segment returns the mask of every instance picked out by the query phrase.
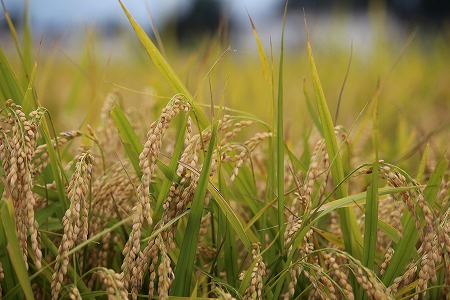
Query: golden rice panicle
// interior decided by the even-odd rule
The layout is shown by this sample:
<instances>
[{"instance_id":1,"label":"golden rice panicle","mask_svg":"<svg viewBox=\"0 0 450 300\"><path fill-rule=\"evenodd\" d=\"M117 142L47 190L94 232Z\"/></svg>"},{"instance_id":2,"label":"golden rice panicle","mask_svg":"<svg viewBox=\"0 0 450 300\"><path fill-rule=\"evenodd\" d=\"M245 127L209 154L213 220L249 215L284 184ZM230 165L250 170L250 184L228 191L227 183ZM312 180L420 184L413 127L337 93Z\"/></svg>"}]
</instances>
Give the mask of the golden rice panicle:
<instances>
[{"instance_id":1,"label":"golden rice panicle","mask_svg":"<svg viewBox=\"0 0 450 300\"><path fill-rule=\"evenodd\" d=\"M422 243L418 251L419 255L421 255L420 262L419 279L416 288L415 300L419 298L419 292L421 292L422 297L425 297L429 281L436 283L437 279L436 265L440 263L443 255L442 251L442 247L439 247L438 242L438 238L434 228L438 226L436 223L436 219L424 197L422 193L418 193L416 202L424 217L424 222Z\"/></svg>"},{"instance_id":2,"label":"golden rice panicle","mask_svg":"<svg viewBox=\"0 0 450 300\"><path fill-rule=\"evenodd\" d=\"M265 132L261 133L256 133L254 137L253 137L247 141L242 145L243 149L240 153L239 156L238 160L232 172L231 176L230 181L234 181L234 180L238 174L239 170L250 157L255 148L263 141L267 139L272 136L272 134L268 132Z\"/></svg>"},{"instance_id":3,"label":"golden rice panicle","mask_svg":"<svg viewBox=\"0 0 450 300\"><path fill-rule=\"evenodd\" d=\"M70 204L62 220L64 233L62 239L61 244L58 249L58 253L55 266L55 271L52 277L51 285L52 291L52 299L57 299L61 289L64 278L67 273L67 269L70 258L69 252L79 240L86 241L88 232L87 211L88 203L87 198L89 194L89 184L91 177L92 166L94 159L89 151L84 151L78 158L75 169L68 187L68 193Z\"/></svg>"},{"instance_id":4,"label":"golden rice panicle","mask_svg":"<svg viewBox=\"0 0 450 300\"><path fill-rule=\"evenodd\" d=\"M263 278L266 276L266 267L262 259L262 256L260 252L260 247L261 247L260 243L253 243L252 246L252 254L253 258L256 262L251 274L250 284L247 288L242 298L246 300L251 299L258 299L258 300L262 299Z\"/></svg>"},{"instance_id":5,"label":"golden rice panicle","mask_svg":"<svg viewBox=\"0 0 450 300\"><path fill-rule=\"evenodd\" d=\"M163 109L159 120L153 123L147 135L147 139L142 152L139 156L139 164L142 169L142 173L141 182L137 189L138 198L138 202L141 203L143 211L143 215L147 220L150 225L152 222L150 204L149 189L151 178L153 174L162 144L163 137L171 122L180 111L187 111L191 108L187 102L183 102L181 97L176 97L165 107Z\"/></svg>"},{"instance_id":6,"label":"golden rice panicle","mask_svg":"<svg viewBox=\"0 0 450 300\"><path fill-rule=\"evenodd\" d=\"M170 287L174 278L174 273L171 266L171 261L166 247L167 243L164 239L162 233L153 240L149 240L148 244L140 256L137 268L137 276L138 280L137 284L132 286L132 299L137 299L137 291L141 288L143 275L148 267L149 271L149 277L148 298L152 299L155 293L155 280L157 277L158 295L159 299L167 299ZM159 229L161 223L158 223L154 229Z\"/></svg>"},{"instance_id":7,"label":"golden rice panicle","mask_svg":"<svg viewBox=\"0 0 450 300\"><path fill-rule=\"evenodd\" d=\"M34 162L33 162L35 167L34 172L35 176L42 173L42 170L50 163L48 151L47 144L42 144L36 148ZM81 131L77 130L68 131L59 133L59 137L52 140L52 144L54 149L59 148L66 144L73 139L78 137L82 135Z\"/></svg>"},{"instance_id":8,"label":"golden rice panicle","mask_svg":"<svg viewBox=\"0 0 450 300\"><path fill-rule=\"evenodd\" d=\"M99 277L105 286L108 297L109 300L128 300L128 294L126 289L123 283L122 275L118 273L111 269L101 268L98 272Z\"/></svg>"},{"instance_id":9,"label":"golden rice panicle","mask_svg":"<svg viewBox=\"0 0 450 300\"><path fill-rule=\"evenodd\" d=\"M123 153L122 148L123 150L122 143L117 132L114 122L110 115L110 112L113 107L120 102L121 98L120 94L115 92L111 92L107 94L100 112L99 119L99 125L96 129L96 132L99 146L102 150L105 159L105 163L107 167L114 164L117 160L117 155Z\"/></svg>"},{"instance_id":10,"label":"golden rice panicle","mask_svg":"<svg viewBox=\"0 0 450 300\"><path fill-rule=\"evenodd\" d=\"M219 119L218 127L218 131L224 132L224 135L222 139L219 144L222 146L229 144L229 141L234 138L241 132L243 128L247 127L253 124L253 122L248 120L242 120L238 122L234 123L235 122L230 115L224 115L220 121ZM231 128L233 128L231 130L227 130Z\"/></svg>"},{"instance_id":11,"label":"golden rice panicle","mask_svg":"<svg viewBox=\"0 0 450 300\"><path fill-rule=\"evenodd\" d=\"M390 262L394 253L394 249L392 248L388 248L388 250L386 251L383 263L381 264L380 271L380 275L383 276L386 270L387 266Z\"/></svg>"},{"instance_id":12,"label":"golden rice panicle","mask_svg":"<svg viewBox=\"0 0 450 300\"><path fill-rule=\"evenodd\" d=\"M139 164L142 170L142 176L139 184L137 188L137 204L133 207L134 213L132 229L127 242L123 250L124 258L121 269L122 269L124 281L126 287L133 286L137 286L137 281L141 281L135 276L132 277L132 274L136 275L137 266L136 261L141 254L140 243L141 229L145 219L150 226L152 223L149 190L151 179L153 175L162 144L163 137L173 119L181 112L187 112L191 109L189 103L183 100L181 96L175 96L163 109L160 119L151 124L150 129L147 134L147 140L139 157ZM133 282L129 281L133 278Z\"/></svg>"},{"instance_id":13,"label":"golden rice panicle","mask_svg":"<svg viewBox=\"0 0 450 300\"><path fill-rule=\"evenodd\" d=\"M225 291L221 288L217 286L211 291L217 296L217 298L220 300L237 300L231 294Z\"/></svg>"},{"instance_id":14,"label":"golden rice panicle","mask_svg":"<svg viewBox=\"0 0 450 300\"><path fill-rule=\"evenodd\" d=\"M92 183L92 194L91 207L92 207L89 231L91 236L98 233L106 227L109 219L113 218L120 219L121 212L128 215L132 210L132 202L134 202L135 196L135 189L133 183L136 181L137 177L136 173L129 171L130 163L125 162L121 162L113 165L105 170L105 172Z\"/></svg>"},{"instance_id":15,"label":"golden rice panicle","mask_svg":"<svg viewBox=\"0 0 450 300\"><path fill-rule=\"evenodd\" d=\"M144 273L147 268L149 269L149 285L148 294L149 298L152 298L155 292L155 286L154 282L156 278L157 273L156 272L156 268L159 256L158 255L159 250L157 243L157 239L153 240L149 240L147 247L144 250L142 255L143 259L141 263L139 264L137 273ZM139 281L139 287L143 284ZM159 223L158 225L154 228L158 227Z\"/></svg>"},{"instance_id":16,"label":"golden rice panicle","mask_svg":"<svg viewBox=\"0 0 450 300\"><path fill-rule=\"evenodd\" d=\"M298 279L302 273L303 272L303 268L302 264L295 264L295 265L291 263L289 271L290 279L289 283L288 284L288 291L283 295L283 299L286 300L290 299L294 296L295 292L295 286L297 285Z\"/></svg>"},{"instance_id":17,"label":"golden rice panicle","mask_svg":"<svg viewBox=\"0 0 450 300\"><path fill-rule=\"evenodd\" d=\"M302 185L297 181L298 189L294 194L294 198L289 210L290 212L285 233L285 245L289 244L293 236L300 230L301 221L299 222L299 216L305 216L309 213L311 206L313 190L317 180L322 180L318 195L322 195L325 190L328 165L328 155L326 152L325 144L323 138L317 142L312 155L305 182Z\"/></svg>"},{"instance_id":18,"label":"golden rice panicle","mask_svg":"<svg viewBox=\"0 0 450 300\"><path fill-rule=\"evenodd\" d=\"M160 262L158 268L158 298L165 300L169 298L169 290L175 276L171 266L171 261L169 256L164 242L161 236L158 236L157 243L159 248L160 256ZM150 293L149 296L150 299Z\"/></svg>"},{"instance_id":19,"label":"golden rice panicle","mask_svg":"<svg viewBox=\"0 0 450 300\"><path fill-rule=\"evenodd\" d=\"M5 192L9 194L13 203L16 227L18 238L26 268L28 269L27 231L29 231L35 266L39 269L41 268L42 253L40 247L40 239L38 229L38 224L35 219L35 212L36 200L32 191L34 184L35 169L33 162L35 155L39 125L44 115L45 111L42 107L29 113L28 118L24 113L21 106L15 104L10 100L5 101L5 109L0 112L7 115L0 118L0 157L5 174Z\"/></svg>"},{"instance_id":20,"label":"golden rice panicle","mask_svg":"<svg viewBox=\"0 0 450 300\"><path fill-rule=\"evenodd\" d=\"M448 286L444 288L446 295L450 295L450 223L449 216L450 210L447 211L440 225L439 231L439 241L443 248L442 250L443 252L444 263L445 269L444 273L445 283Z\"/></svg>"},{"instance_id":21,"label":"golden rice panicle","mask_svg":"<svg viewBox=\"0 0 450 300\"><path fill-rule=\"evenodd\" d=\"M367 295L370 299L377 300L394 299L391 294L391 290L386 288L379 280L373 272L360 264L359 261L354 260L350 260L349 263L352 268L358 283L363 289Z\"/></svg>"},{"instance_id":22,"label":"golden rice panicle","mask_svg":"<svg viewBox=\"0 0 450 300\"><path fill-rule=\"evenodd\" d=\"M438 193L436 202L441 204L442 210L443 212L448 210L449 208L449 202L450 196L449 192L450 188L450 181L443 180L443 181L440 188L439 193Z\"/></svg>"},{"instance_id":23,"label":"golden rice panicle","mask_svg":"<svg viewBox=\"0 0 450 300\"><path fill-rule=\"evenodd\" d=\"M80 293L77 287L76 286L72 286L71 288L70 286L69 294L69 298L72 300L82 300L81 294Z\"/></svg>"},{"instance_id":24,"label":"golden rice panicle","mask_svg":"<svg viewBox=\"0 0 450 300\"><path fill-rule=\"evenodd\" d=\"M337 261L335 257L330 253L324 253L324 256L323 254L325 264L331 272L333 276L334 282L338 284L342 290L346 299L353 300L354 296L353 289L349 282L347 274L342 269L341 271L340 265Z\"/></svg>"},{"instance_id":25,"label":"golden rice panicle","mask_svg":"<svg viewBox=\"0 0 450 300\"><path fill-rule=\"evenodd\" d=\"M392 293L396 293L399 289L401 287L405 286L409 284L415 279L417 270L418 268L416 263L412 262L405 267L405 272L401 275L394 279L392 284L387 288L388 292Z\"/></svg>"}]
</instances>

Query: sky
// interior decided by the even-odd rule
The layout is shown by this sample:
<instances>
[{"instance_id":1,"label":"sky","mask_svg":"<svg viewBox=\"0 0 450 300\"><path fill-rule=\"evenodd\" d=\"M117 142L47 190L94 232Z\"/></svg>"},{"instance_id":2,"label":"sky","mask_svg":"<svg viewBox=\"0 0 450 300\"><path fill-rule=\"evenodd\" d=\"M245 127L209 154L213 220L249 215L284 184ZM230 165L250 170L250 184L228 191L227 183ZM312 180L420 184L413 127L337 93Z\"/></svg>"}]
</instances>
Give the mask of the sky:
<instances>
[{"instance_id":1,"label":"sky","mask_svg":"<svg viewBox=\"0 0 450 300\"><path fill-rule=\"evenodd\" d=\"M93 25L106 23L110 20L119 20L124 23L128 22L117 0L28 0L30 7L30 11L32 26L39 30L40 28L57 27L63 30L65 26L84 25ZM164 25L167 20L174 16L179 12L184 12L189 10L192 5L192 1L184 0L123 0L124 4L136 20L144 26L149 25L148 7L150 10L153 18L158 27ZM255 20L262 19L270 16L274 8L277 4L277 0L224 0L220 2L222 3L229 13L229 17L238 23L243 22L248 23L246 12L246 8ZM3 0L7 8L12 13L21 13L25 0Z\"/></svg>"}]
</instances>

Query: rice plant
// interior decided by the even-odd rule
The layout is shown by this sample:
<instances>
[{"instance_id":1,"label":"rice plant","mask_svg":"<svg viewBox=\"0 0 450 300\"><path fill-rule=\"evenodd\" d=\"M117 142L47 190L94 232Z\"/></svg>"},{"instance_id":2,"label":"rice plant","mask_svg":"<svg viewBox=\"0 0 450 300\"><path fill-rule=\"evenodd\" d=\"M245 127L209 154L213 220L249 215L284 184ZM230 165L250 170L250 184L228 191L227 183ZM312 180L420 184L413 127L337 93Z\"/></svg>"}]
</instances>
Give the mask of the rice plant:
<instances>
[{"instance_id":1,"label":"rice plant","mask_svg":"<svg viewBox=\"0 0 450 300\"><path fill-rule=\"evenodd\" d=\"M30 44L21 45L11 22L11 31L16 41L20 62L13 63L0 47L0 160L2 164L0 175L0 297L6 299L144 299L438 299L450 299L450 275L449 168L443 145L448 144L448 121L433 135L426 136L433 144L418 139L412 144L399 124L398 144L384 137L383 125L393 118L383 116L385 90L379 84L349 129L334 122L316 65L308 31L304 56L309 74L302 93L291 100L285 72L292 72L282 42L279 58L267 57L253 21L249 18L258 48L259 62L251 64L252 72L263 72L261 79L269 92L269 117L260 117L251 109L260 93L247 104L248 112L225 105L226 92L220 99L213 96L211 78L214 67L221 64L222 52L207 68L194 93L124 6L120 3L139 41L168 88L156 103L141 101L136 109L120 92L112 91L103 96L101 107L91 106L88 117L72 128L60 130L61 122L38 96L35 79L37 73ZM305 125L284 112L295 107L296 101L303 101L310 126L291 131L286 124ZM391 151L397 153L398 161L389 161ZM14 65L19 65L23 76L18 77ZM210 94L204 94L200 85L206 86Z\"/></svg>"}]
</instances>

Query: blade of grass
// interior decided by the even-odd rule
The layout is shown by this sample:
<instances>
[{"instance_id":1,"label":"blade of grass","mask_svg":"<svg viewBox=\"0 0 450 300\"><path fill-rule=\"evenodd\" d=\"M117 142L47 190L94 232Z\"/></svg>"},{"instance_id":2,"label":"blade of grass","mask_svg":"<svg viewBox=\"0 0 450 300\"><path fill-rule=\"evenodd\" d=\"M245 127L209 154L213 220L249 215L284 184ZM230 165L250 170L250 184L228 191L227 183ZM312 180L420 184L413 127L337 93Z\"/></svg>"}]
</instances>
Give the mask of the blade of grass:
<instances>
[{"instance_id":1,"label":"blade of grass","mask_svg":"<svg viewBox=\"0 0 450 300\"><path fill-rule=\"evenodd\" d=\"M4 228L3 222L3 218L0 218L0 260L2 264L3 272L5 274L9 274L12 276L5 276L2 281L4 291L9 291L18 284L17 279L14 273L13 264L12 266L10 258L7 249L7 240ZM0 211L2 211L3 207L7 205L7 201L0 201ZM23 294L22 297L23 299Z\"/></svg>"},{"instance_id":2,"label":"blade of grass","mask_svg":"<svg viewBox=\"0 0 450 300\"><path fill-rule=\"evenodd\" d=\"M226 215L224 213L223 209L220 209L218 213L219 215L220 226L218 226L218 232L220 232L222 237L224 240L223 244L224 260L224 267L226 274L227 281L231 286L235 286L238 275L239 269L237 264L238 256L235 237L235 233L233 230L233 226L230 225ZM219 166L218 170L219 184L219 190L222 191L222 195L224 199L228 199L228 189L225 182L223 175L223 170Z\"/></svg>"},{"instance_id":3,"label":"blade of grass","mask_svg":"<svg viewBox=\"0 0 450 300\"><path fill-rule=\"evenodd\" d=\"M239 287L239 292L242 296L244 294L248 286L249 287L251 285L251 281L252 277L251 277L254 267L255 267L258 260L254 259L256 260L253 260L247 271L245 273L242 281Z\"/></svg>"},{"instance_id":4,"label":"blade of grass","mask_svg":"<svg viewBox=\"0 0 450 300\"><path fill-rule=\"evenodd\" d=\"M12 200L8 198L6 201L7 203L2 207L1 212L2 221L4 230L7 240L7 245L6 247L9 254L9 257L13 266L15 274L16 274L22 288L22 290L26 299L34 299L30 281L22 255L21 256L22 251L20 250L19 243L15 228L14 219L14 210Z\"/></svg>"},{"instance_id":5,"label":"blade of grass","mask_svg":"<svg viewBox=\"0 0 450 300\"><path fill-rule=\"evenodd\" d=\"M284 139L283 102L283 73L284 51L284 37L287 14L288 1L286 0L285 4L282 29L281 42L281 50L279 64L278 93L276 107L274 104L274 118L276 122L275 155L276 179L277 185L276 190L278 201L277 210L278 236L278 246L281 256L280 267L283 268L286 261L284 239L284 234L286 227L284 213L285 206L284 189L284 148L285 144ZM284 284L284 280L280 280L276 287L273 297L279 298Z\"/></svg>"},{"instance_id":6,"label":"blade of grass","mask_svg":"<svg viewBox=\"0 0 450 300\"><path fill-rule=\"evenodd\" d=\"M281 49L279 65L278 92L276 112L277 113L276 122L277 129L276 132L276 159L277 181L278 205L278 214L279 238L279 248L284 250L284 232L285 228L284 215L284 206L285 202L284 193L284 145L285 147L284 138L283 109L284 108L283 99L283 73L284 51L284 36L286 20L287 4L287 0L286 2L282 28L281 43Z\"/></svg>"},{"instance_id":7,"label":"blade of grass","mask_svg":"<svg viewBox=\"0 0 450 300\"><path fill-rule=\"evenodd\" d=\"M25 62L24 57L20 48L20 45L18 35L13 22L5 5L3 1L3 0L1 2L2 4L5 16L4 16L7 22L9 29L10 32L13 38L15 47L20 59L21 65L24 71L25 76L25 80L24 81L26 85L28 81L29 72L28 74L29 69L31 69L31 65L27 66L29 67L27 68L26 60ZM26 31L26 28L23 29ZM20 100L16 100L14 101L18 101ZM22 101L21 98L20 101Z\"/></svg>"},{"instance_id":8,"label":"blade of grass","mask_svg":"<svg viewBox=\"0 0 450 300\"><path fill-rule=\"evenodd\" d=\"M4 104L6 100L11 99L16 103L21 104L22 100L24 96L24 92L4 53L3 49L0 46L0 76L3 80L0 80L0 97L3 104Z\"/></svg>"},{"instance_id":9,"label":"blade of grass","mask_svg":"<svg viewBox=\"0 0 450 300\"><path fill-rule=\"evenodd\" d=\"M449 162L445 155L443 155L439 161L433 172L423 193L426 200L432 208L434 204L442 182L442 180L445 174L448 167Z\"/></svg>"},{"instance_id":10,"label":"blade of grass","mask_svg":"<svg viewBox=\"0 0 450 300\"><path fill-rule=\"evenodd\" d=\"M256 43L257 43L258 51L262 68L263 75L264 79L269 80L269 67L267 58L263 47L257 31L253 21L248 11L247 10L247 14L249 18L252 28Z\"/></svg>"},{"instance_id":11,"label":"blade of grass","mask_svg":"<svg viewBox=\"0 0 450 300\"><path fill-rule=\"evenodd\" d=\"M352 195L336 200L327 203L318 208L317 207L317 211L321 213L315 217L315 221L316 220L331 212L340 208L344 208L353 207L357 205L361 205L365 204L365 199L367 199L367 192L362 192L357 194ZM378 189L378 195L381 196L391 194L404 192L418 189L421 187L413 186L409 186L405 187L383 187Z\"/></svg>"},{"instance_id":12,"label":"blade of grass","mask_svg":"<svg viewBox=\"0 0 450 300\"><path fill-rule=\"evenodd\" d=\"M22 105L23 109L25 113L28 113L38 108L38 104L35 95L33 87L37 68L37 63L34 63L33 69L32 69L29 81L24 97Z\"/></svg>"},{"instance_id":13,"label":"blade of grass","mask_svg":"<svg viewBox=\"0 0 450 300\"><path fill-rule=\"evenodd\" d=\"M49 163L51 168L51 172L53 176L61 205L63 211L66 211L69 206L69 203L65 191L62 175L64 174L64 170L62 166L61 161L54 148L46 118L43 118L42 120L40 132L44 139L47 145L47 149L49 157ZM49 113L48 115L49 119L50 117Z\"/></svg>"},{"instance_id":14,"label":"blade of grass","mask_svg":"<svg viewBox=\"0 0 450 300\"><path fill-rule=\"evenodd\" d=\"M112 118L118 131L126 152L138 176L141 174L141 169L139 165L139 153L142 153L143 147L138 137L124 113L117 103L110 111L111 118Z\"/></svg>"},{"instance_id":15,"label":"blade of grass","mask_svg":"<svg viewBox=\"0 0 450 300\"><path fill-rule=\"evenodd\" d=\"M191 105L195 116L198 120L203 129L208 126L208 122L205 116L197 104L193 102L194 99L189 91L179 78L172 68L142 28L134 19L124 5L121 0L118 0L122 8L140 41L145 48L148 54L159 71L166 81L175 92L183 94L187 98Z\"/></svg>"},{"instance_id":16,"label":"blade of grass","mask_svg":"<svg viewBox=\"0 0 450 300\"><path fill-rule=\"evenodd\" d=\"M415 227L415 223L408 211L405 211L405 215L403 222L402 221L403 233L402 238L395 249L395 251L391 260L382 279L385 286L390 286L395 278L403 274L405 265L409 262L419 236L418 237L418 232Z\"/></svg>"},{"instance_id":17,"label":"blade of grass","mask_svg":"<svg viewBox=\"0 0 450 300\"><path fill-rule=\"evenodd\" d=\"M376 250L378 219L378 208L379 204L378 187L379 158L378 155L378 104L379 98L377 92L374 99L373 118L373 128L372 133L373 145L375 156L375 160L372 166L372 176L371 185L368 187L365 214L364 244L362 262L364 266L370 269L374 269L375 254Z\"/></svg>"},{"instance_id":18,"label":"blade of grass","mask_svg":"<svg viewBox=\"0 0 450 300\"><path fill-rule=\"evenodd\" d=\"M429 148L429 144L427 144L423 153L421 161L419 165L418 171L416 176L416 180L419 182L422 182L423 176L425 171L427 159L428 157Z\"/></svg>"},{"instance_id":19,"label":"blade of grass","mask_svg":"<svg viewBox=\"0 0 450 300\"><path fill-rule=\"evenodd\" d=\"M303 93L305 97L308 110L311 117L314 123L321 134L323 137L323 131L322 126L320 122L320 120L314 107L313 101L309 95L306 84L306 78L304 78L303 81Z\"/></svg>"},{"instance_id":20,"label":"blade of grass","mask_svg":"<svg viewBox=\"0 0 450 300\"><path fill-rule=\"evenodd\" d=\"M198 235L200 227L201 219L203 213L205 196L207 191L210 168L212 162L216 136L217 132L217 122L214 122L211 138L205 158L192 204L191 209L184 237L181 245L180 252L175 273L175 278L171 290L171 294L177 296L188 296L190 292L194 263L198 242Z\"/></svg>"},{"instance_id":21,"label":"blade of grass","mask_svg":"<svg viewBox=\"0 0 450 300\"><path fill-rule=\"evenodd\" d=\"M251 231L247 232L242 225L242 224L232 207L230 205L220 193L215 186L210 183L209 191L213 196L215 201L219 206L222 212L225 216L229 223L233 228L238 235L241 241L244 245L248 252L251 252L252 248L251 243L254 243L258 241L258 238L254 235L251 234Z\"/></svg>"},{"instance_id":22,"label":"blade of grass","mask_svg":"<svg viewBox=\"0 0 450 300\"><path fill-rule=\"evenodd\" d=\"M307 26L305 17L305 22L307 45L310 68L316 98L316 102L318 109L327 151L331 161L331 171L334 185L338 187L335 192L336 198L342 198L347 196L347 192L346 185L341 183L344 179L343 165L339 154L339 150L336 137L334 131L334 127L330 112L327 105L313 57L311 46L308 34ZM344 243L347 251L354 257L361 260L362 254L361 248L363 243L362 236L353 211L347 208L339 209L339 213L341 222L341 228L344 238Z\"/></svg>"}]
</instances>

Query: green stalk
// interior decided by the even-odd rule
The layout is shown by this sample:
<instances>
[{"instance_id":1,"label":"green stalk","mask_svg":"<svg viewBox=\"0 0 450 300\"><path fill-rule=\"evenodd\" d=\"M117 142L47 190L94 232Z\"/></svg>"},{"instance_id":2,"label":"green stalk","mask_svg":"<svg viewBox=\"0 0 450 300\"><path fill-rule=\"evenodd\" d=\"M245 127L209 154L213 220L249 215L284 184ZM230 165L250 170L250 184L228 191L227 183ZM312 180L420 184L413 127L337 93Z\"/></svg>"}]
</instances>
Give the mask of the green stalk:
<instances>
[{"instance_id":1,"label":"green stalk","mask_svg":"<svg viewBox=\"0 0 450 300\"><path fill-rule=\"evenodd\" d=\"M370 269L374 269L374 263L376 251L377 232L378 222L378 208L379 204L378 185L378 171L379 167L378 146L378 104L379 96L377 91L374 101L373 124L373 144L375 155L375 159L373 166L371 186L368 187L367 196L365 216L364 246L363 253L363 258L362 262L364 266Z\"/></svg>"},{"instance_id":2,"label":"green stalk","mask_svg":"<svg viewBox=\"0 0 450 300\"><path fill-rule=\"evenodd\" d=\"M341 158L339 154L339 149L334 131L334 125L331 116L320 81L313 57L309 37L306 28L308 55L310 64L310 68L318 109L327 151L331 162L331 171L334 184L337 188L335 191L336 198L342 198L348 195L346 186L343 182L345 178ZM357 259L362 259L362 253L361 248L363 243L361 234L356 219L354 212L348 208L343 208L338 211L340 216L341 224L341 229L343 234L345 247L347 252ZM306 26L306 17L305 19L305 28Z\"/></svg>"},{"instance_id":3,"label":"green stalk","mask_svg":"<svg viewBox=\"0 0 450 300\"><path fill-rule=\"evenodd\" d=\"M281 252L284 248L284 233L285 229L284 218L284 208L285 204L284 193L284 138L283 115L283 70L284 48L284 35L286 19L287 5L286 1L285 11L283 21L282 33L281 42L281 49L279 67L278 90L277 109L276 107L277 114L277 118L276 147L277 175L277 182L278 204L278 215L279 237L279 245Z\"/></svg>"},{"instance_id":4,"label":"green stalk","mask_svg":"<svg viewBox=\"0 0 450 300\"><path fill-rule=\"evenodd\" d=\"M204 201L207 190L210 171L210 167L212 162L217 130L217 122L214 122L211 138L205 158L193 201L191 206L191 210L182 244L180 248L180 254L175 272L175 279L171 288L171 294L175 296L189 296L194 266L194 262L196 257L196 251L198 243L198 237L204 206Z\"/></svg>"}]
</instances>

